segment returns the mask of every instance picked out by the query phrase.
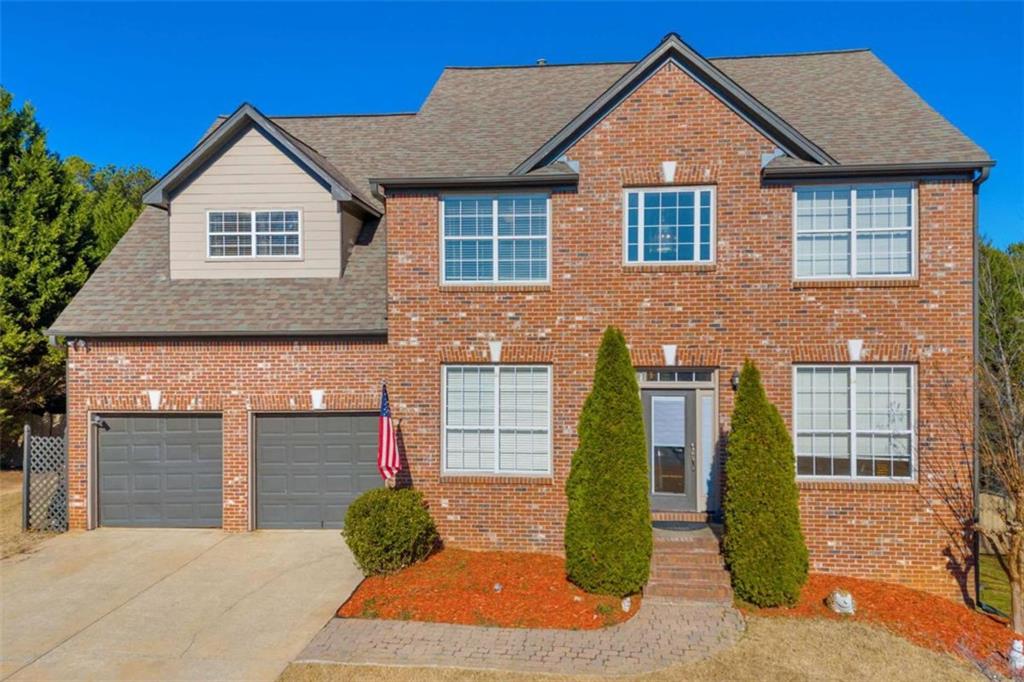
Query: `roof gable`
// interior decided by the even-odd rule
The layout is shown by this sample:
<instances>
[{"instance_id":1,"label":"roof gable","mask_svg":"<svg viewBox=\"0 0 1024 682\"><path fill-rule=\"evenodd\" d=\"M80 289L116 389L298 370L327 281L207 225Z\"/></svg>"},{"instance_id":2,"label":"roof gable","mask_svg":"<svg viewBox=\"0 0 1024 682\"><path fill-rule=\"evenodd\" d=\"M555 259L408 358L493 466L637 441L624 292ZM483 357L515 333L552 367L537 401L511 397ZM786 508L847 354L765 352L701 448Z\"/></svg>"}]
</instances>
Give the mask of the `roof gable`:
<instances>
[{"instance_id":1,"label":"roof gable","mask_svg":"<svg viewBox=\"0 0 1024 682\"><path fill-rule=\"evenodd\" d=\"M376 216L381 215L380 211L365 197L356 184L349 179L327 159L303 142L288 133L248 103L244 103L233 113L199 142L192 150L143 195L143 203L164 208L168 205L172 191L199 170L222 149L236 140L238 136L252 127L257 129L321 182L336 201L357 203L364 211Z\"/></svg>"},{"instance_id":2,"label":"roof gable","mask_svg":"<svg viewBox=\"0 0 1024 682\"><path fill-rule=\"evenodd\" d=\"M837 161L771 110L683 41L677 34L671 33L651 52L631 68L556 134L512 171L513 175L521 175L555 159L577 139L608 115L617 105L664 65L672 62L717 97L759 131L774 142L790 156L819 164L833 165Z\"/></svg>"}]
</instances>

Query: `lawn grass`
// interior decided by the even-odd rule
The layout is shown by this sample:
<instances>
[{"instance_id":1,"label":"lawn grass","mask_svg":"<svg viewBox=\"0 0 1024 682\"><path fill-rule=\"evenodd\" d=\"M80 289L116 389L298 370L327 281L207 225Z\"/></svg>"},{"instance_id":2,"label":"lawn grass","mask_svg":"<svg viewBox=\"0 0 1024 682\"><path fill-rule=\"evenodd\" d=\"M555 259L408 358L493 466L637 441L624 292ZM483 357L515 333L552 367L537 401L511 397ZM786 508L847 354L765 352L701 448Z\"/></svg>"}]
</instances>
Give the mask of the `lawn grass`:
<instances>
[{"instance_id":1,"label":"lawn grass","mask_svg":"<svg viewBox=\"0 0 1024 682\"><path fill-rule=\"evenodd\" d=\"M815 619L763 618L749 617L746 633L737 645L705 661L675 666L650 674L618 678L647 682L691 682L775 680L815 680L826 682L845 680L873 681L910 680L984 680L973 669L949 656L919 648L884 630L861 623ZM604 678L560 675L538 675L507 672L490 672L450 668L430 668L312 664L295 663L286 669L277 682L338 682L345 680L384 682L424 682L428 680L500 682L524 682L535 679L556 682L562 680L608 680Z\"/></svg>"},{"instance_id":2,"label":"lawn grass","mask_svg":"<svg viewBox=\"0 0 1024 682\"><path fill-rule=\"evenodd\" d=\"M0 558L4 558L27 551L43 540L52 535L52 533L34 532L22 532L22 475L20 471L0 471Z\"/></svg>"},{"instance_id":3,"label":"lawn grass","mask_svg":"<svg viewBox=\"0 0 1024 682\"><path fill-rule=\"evenodd\" d=\"M1008 578L995 555L982 554L979 558L979 563L981 590L981 601L985 604L994 608L1008 615L1010 611L1010 591Z\"/></svg>"}]
</instances>

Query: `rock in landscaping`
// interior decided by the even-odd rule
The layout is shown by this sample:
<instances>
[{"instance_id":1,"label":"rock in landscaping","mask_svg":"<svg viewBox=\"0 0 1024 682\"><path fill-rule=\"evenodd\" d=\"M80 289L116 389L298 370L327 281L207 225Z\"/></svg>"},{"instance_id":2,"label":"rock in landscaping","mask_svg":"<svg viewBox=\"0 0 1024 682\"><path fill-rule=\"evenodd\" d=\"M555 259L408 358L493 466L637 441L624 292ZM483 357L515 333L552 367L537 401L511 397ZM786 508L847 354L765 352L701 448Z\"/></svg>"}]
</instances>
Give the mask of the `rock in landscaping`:
<instances>
[{"instance_id":1,"label":"rock in landscaping","mask_svg":"<svg viewBox=\"0 0 1024 682\"><path fill-rule=\"evenodd\" d=\"M623 612L628 613L631 608L631 598L627 596L627 597L623 598L621 602L621 607Z\"/></svg>"},{"instance_id":2,"label":"rock in landscaping","mask_svg":"<svg viewBox=\"0 0 1024 682\"><path fill-rule=\"evenodd\" d=\"M831 610L839 614L846 615L853 615L855 612L855 602L851 593L844 590L837 589L832 591L826 601L827 604Z\"/></svg>"}]
</instances>

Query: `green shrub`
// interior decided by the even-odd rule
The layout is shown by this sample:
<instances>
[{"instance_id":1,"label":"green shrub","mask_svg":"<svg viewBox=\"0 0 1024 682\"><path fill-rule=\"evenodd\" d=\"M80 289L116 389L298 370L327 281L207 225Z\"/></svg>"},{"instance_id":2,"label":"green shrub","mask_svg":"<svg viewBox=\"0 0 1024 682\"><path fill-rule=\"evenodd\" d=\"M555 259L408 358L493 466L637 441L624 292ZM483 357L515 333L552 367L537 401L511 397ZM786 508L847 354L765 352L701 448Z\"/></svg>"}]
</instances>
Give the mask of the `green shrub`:
<instances>
[{"instance_id":1,"label":"green shrub","mask_svg":"<svg viewBox=\"0 0 1024 682\"><path fill-rule=\"evenodd\" d=\"M748 360L741 373L727 449L724 512L725 527L724 548L736 595L743 600L761 606L791 605L797 601L808 574L808 554L800 524L793 446L789 433L776 407L767 400L758 369Z\"/></svg>"},{"instance_id":2,"label":"green shrub","mask_svg":"<svg viewBox=\"0 0 1024 682\"><path fill-rule=\"evenodd\" d=\"M578 427L579 445L574 454L566 487L568 510L565 532L566 569L569 579L588 592L621 596L638 592L648 581L652 548L652 533L649 508L647 455L642 409L636 376L622 332L610 326L604 334L598 354L593 388L582 409Z\"/></svg>"},{"instance_id":3,"label":"green shrub","mask_svg":"<svg viewBox=\"0 0 1024 682\"><path fill-rule=\"evenodd\" d=\"M436 528L419 492L411 489L394 490L381 488L369 491L359 496L348 508L345 518L345 527L342 533L360 569L366 576L394 572L426 558L437 545L439 538Z\"/></svg>"}]
</instances>

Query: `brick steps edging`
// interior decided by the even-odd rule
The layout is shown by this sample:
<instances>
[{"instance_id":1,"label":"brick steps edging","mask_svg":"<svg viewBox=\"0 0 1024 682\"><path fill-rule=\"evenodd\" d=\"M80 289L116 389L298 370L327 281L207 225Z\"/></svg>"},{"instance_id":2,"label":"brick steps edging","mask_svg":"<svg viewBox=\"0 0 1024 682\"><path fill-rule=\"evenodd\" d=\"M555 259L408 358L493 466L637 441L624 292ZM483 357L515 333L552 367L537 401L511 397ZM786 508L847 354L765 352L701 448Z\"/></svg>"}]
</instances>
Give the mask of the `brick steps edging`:
<instances>
[{"instance_id":1,"label":"brick steps edging","mask_svg":"<svg viewBox=\"0 0 1024 682\"><path fill-rule=\"evenodd\" d=\"M489 627L420 622L333 618L297 658L295 662L436 667L523 672L609 675L654 672L676 664L703 660L735 644L745 628L741 614L729 604L700 603L647 596L637 614L627 622L598 630L585 631Z\"/></svg>"}]
</instances>

